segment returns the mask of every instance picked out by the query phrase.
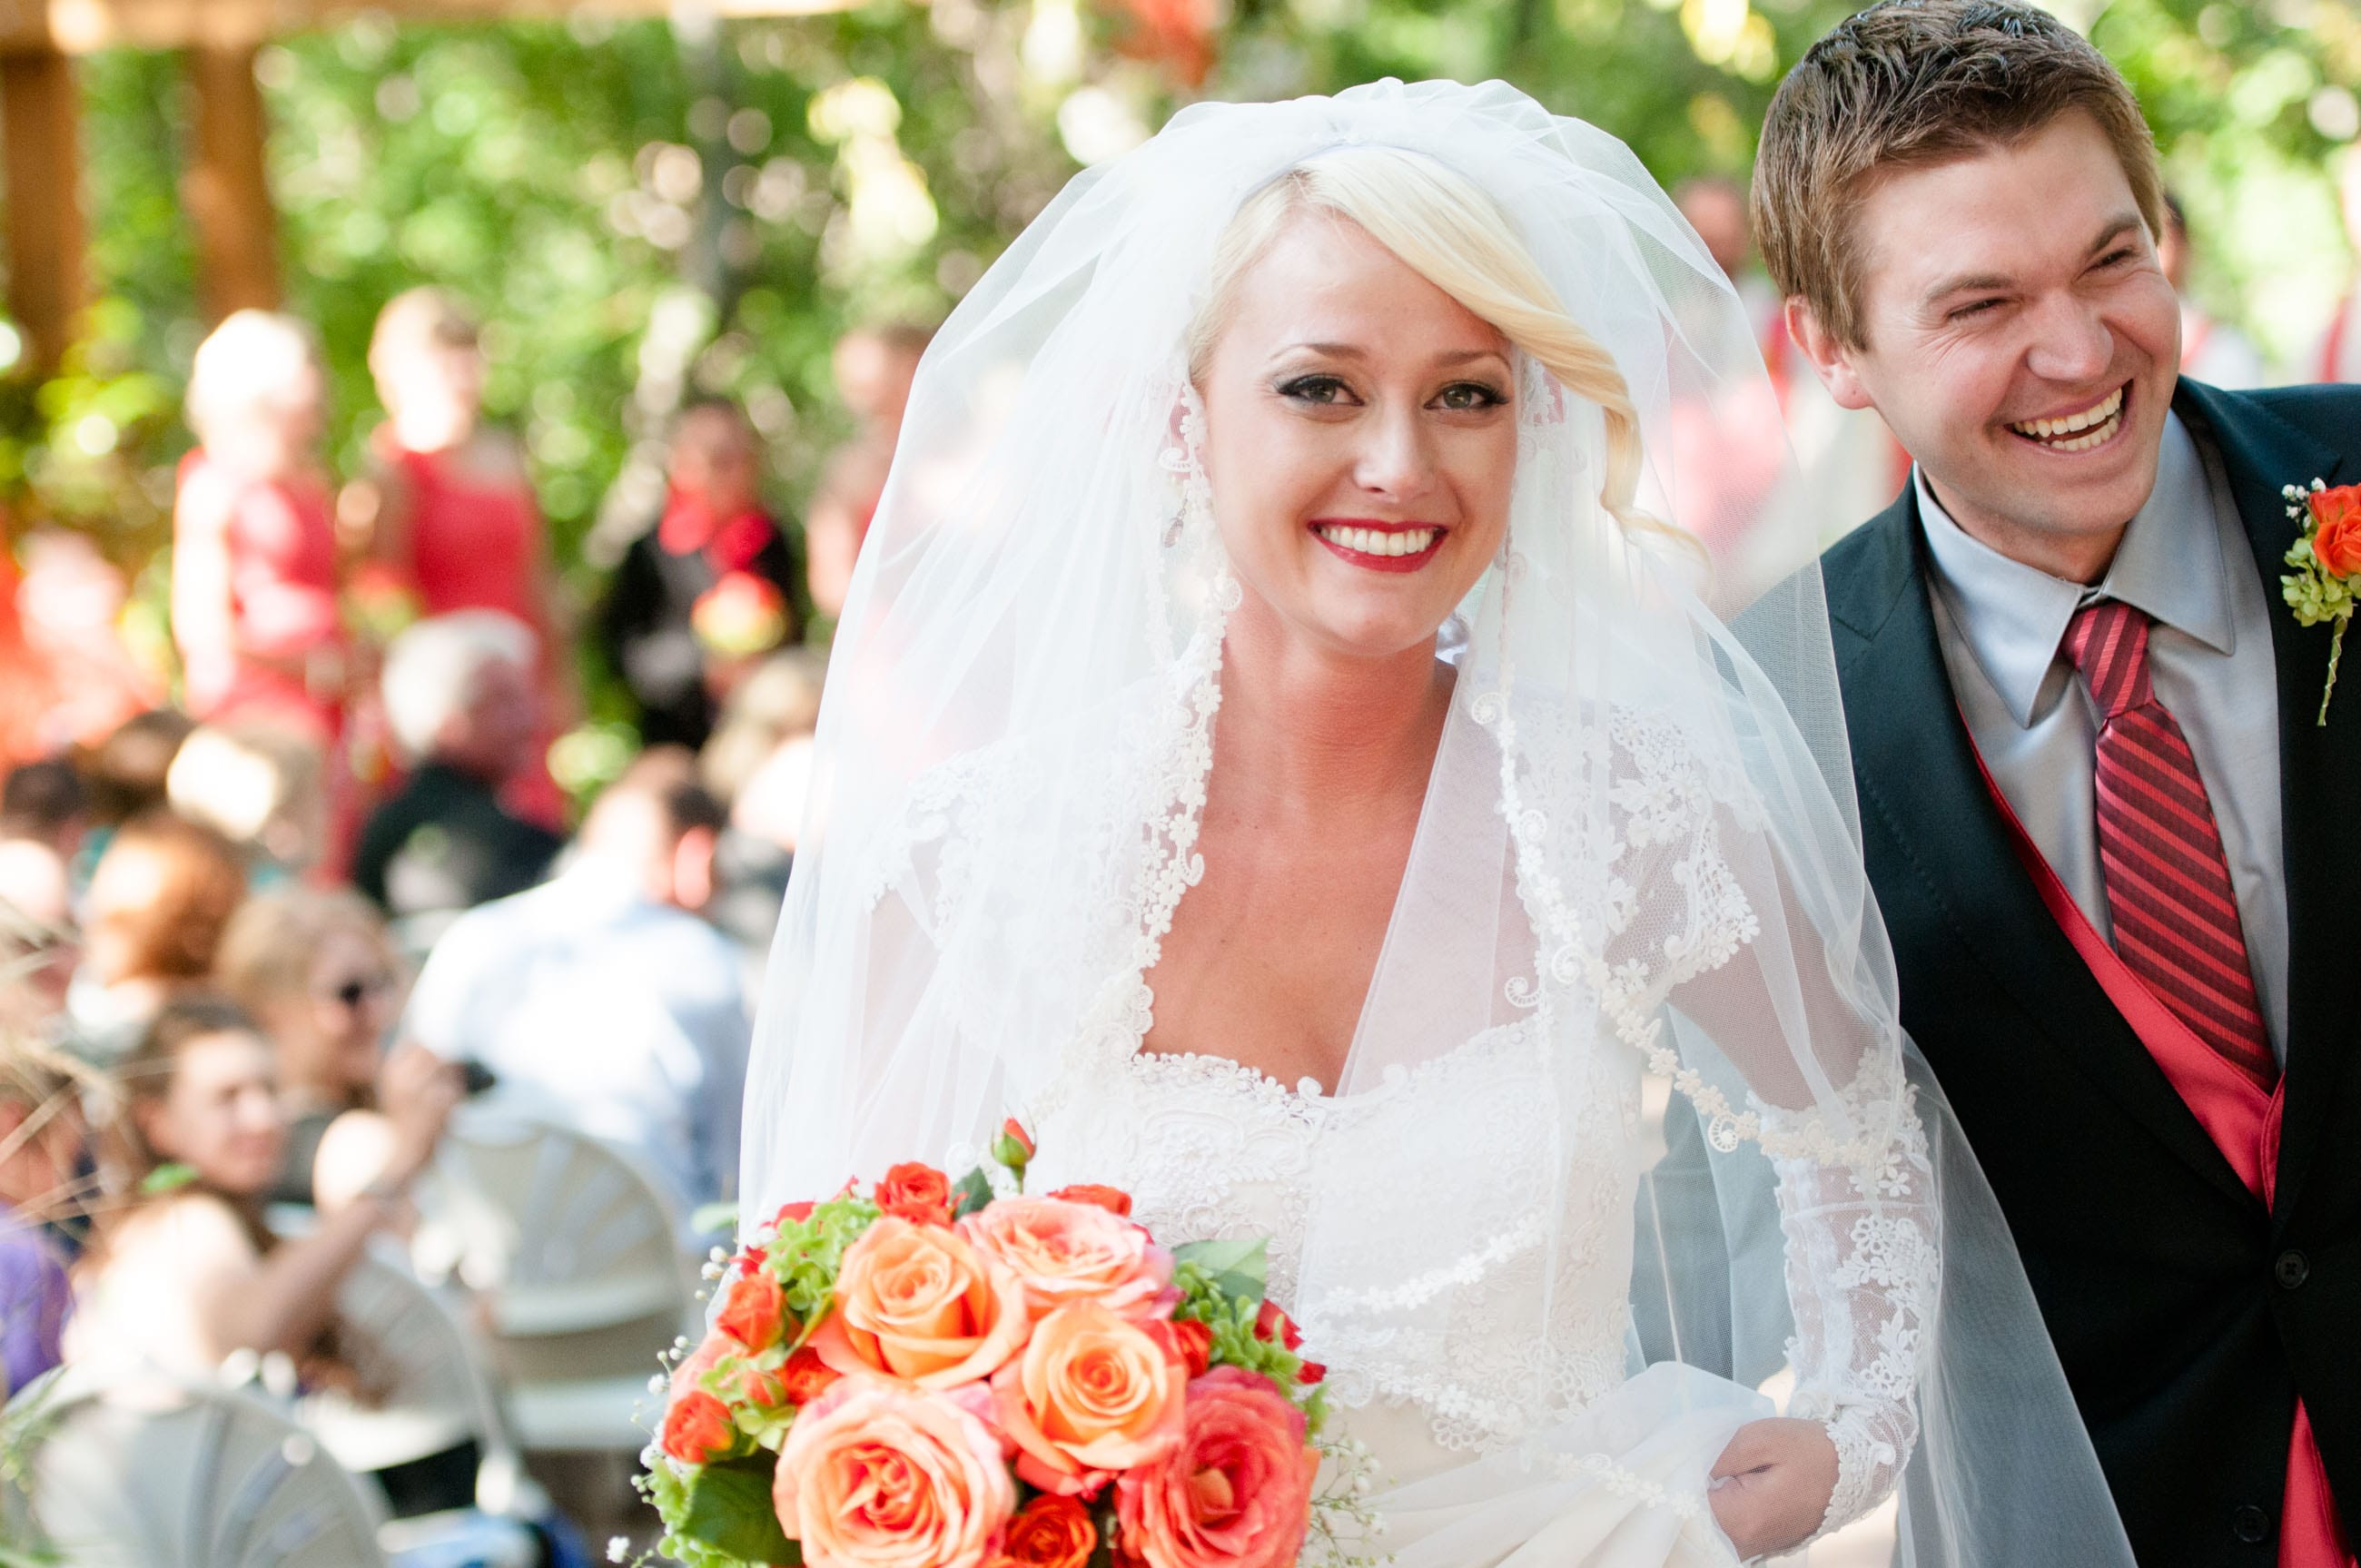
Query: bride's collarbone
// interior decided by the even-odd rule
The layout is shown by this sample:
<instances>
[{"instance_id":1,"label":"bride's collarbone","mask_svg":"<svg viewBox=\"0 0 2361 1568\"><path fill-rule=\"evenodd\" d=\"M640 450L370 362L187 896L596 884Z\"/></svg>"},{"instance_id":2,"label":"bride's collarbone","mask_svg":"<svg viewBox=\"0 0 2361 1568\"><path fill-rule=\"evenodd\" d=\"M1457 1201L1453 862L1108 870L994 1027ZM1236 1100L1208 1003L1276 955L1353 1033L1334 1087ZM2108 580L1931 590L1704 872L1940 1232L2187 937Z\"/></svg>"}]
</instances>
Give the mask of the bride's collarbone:
<instances>
[{"instance_id":1,"label":"bride's collarbone","mask_svg":"<svg viewBox=\"0 0 2361 1568\"><path fill-rule=\"evenodd\" d=\"M1407 843L1395 847L1340 832L1322 843L1289 841L1281 835L1247 835L1226 854L1207 850L1203 879L1181 899L1148 981L1155 998L1152 1025L1143 1048L1159 1053L1189 1053L1229 1058L1292 1088L1307 1078L1332 1088L1340 1076L1383 945L1407 854Z\"/></svg>"}]
</instances>

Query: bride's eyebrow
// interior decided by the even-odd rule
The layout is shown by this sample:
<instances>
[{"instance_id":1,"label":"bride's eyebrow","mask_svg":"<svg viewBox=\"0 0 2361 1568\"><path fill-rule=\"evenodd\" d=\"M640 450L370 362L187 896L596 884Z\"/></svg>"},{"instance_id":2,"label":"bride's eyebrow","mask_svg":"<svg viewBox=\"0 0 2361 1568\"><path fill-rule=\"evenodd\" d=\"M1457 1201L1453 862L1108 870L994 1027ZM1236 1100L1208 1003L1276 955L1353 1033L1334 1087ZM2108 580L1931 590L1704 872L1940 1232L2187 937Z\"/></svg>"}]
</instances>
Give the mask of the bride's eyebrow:
<instances>
[{"instance_id":1,"label":"bride's eyebrow","mask_svg":"<svg viewBox=\"0 0 2361 1568\"><path fill-rule=\"evenodd\" d=\"M1302 342L1284 345L1273 358L1283 358L1299 353L1347 361L1365 361L1370 357L1368 351L1354 345L1325 342ZM1506 365L1509 357L1500 350L1484 346L1437 356L1429 367L1437 370L1451 369L1487 359Z\"/></svg>"}]
</instances>

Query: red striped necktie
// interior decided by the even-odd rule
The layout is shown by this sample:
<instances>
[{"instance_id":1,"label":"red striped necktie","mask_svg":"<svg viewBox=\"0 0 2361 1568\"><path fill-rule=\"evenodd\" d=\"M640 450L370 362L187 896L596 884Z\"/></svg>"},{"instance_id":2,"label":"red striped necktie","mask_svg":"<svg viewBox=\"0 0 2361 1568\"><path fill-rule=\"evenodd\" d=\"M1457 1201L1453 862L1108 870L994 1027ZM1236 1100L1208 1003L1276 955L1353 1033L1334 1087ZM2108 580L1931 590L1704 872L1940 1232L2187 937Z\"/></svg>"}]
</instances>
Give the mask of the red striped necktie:
<instances>
[{"instance_id":1,"label":"red striped necktie","mask_svg":"<svg viewBox=\"0 0 2361 1568\"><path fill-rule=\"evenodd\" d=\"M2097 837L2115 947L2125 964L2210 1047L2268 1093L2279 1075L2259 1006L2220 833L2194 757L2178 723L2154 696L2147 663L2149 616L2130 605L2104 598L2079 609L2067 630L2064 651L2081 674L2102 715L2095 756Z\"/></svg>"}]
</instances>

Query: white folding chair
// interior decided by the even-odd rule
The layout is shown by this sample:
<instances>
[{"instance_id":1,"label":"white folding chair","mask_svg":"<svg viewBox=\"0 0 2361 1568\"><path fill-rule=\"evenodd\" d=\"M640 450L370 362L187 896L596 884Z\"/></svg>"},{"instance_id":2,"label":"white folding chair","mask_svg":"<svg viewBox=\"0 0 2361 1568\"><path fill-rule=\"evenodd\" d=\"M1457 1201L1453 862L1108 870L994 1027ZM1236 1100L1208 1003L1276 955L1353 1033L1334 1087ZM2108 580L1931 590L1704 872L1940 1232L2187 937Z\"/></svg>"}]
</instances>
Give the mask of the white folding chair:
<instances>
[{"instance_id":1,"label":"white folding chair","mask_svg":"<svg viewBox=\"0 0 2361 1568\"><path fill-rule=\"evenodd\" d=\"M25 1491L5 1503L9 1542L34 1541L73 1568L382 1568L379 1503L313 1438L264 1401L236 1390L141 1374L96 1378L70 1370L27 1388L10 1407L11 1421L22 1417L34 1430Z\"/></svg>"},{"instance_id":2,"label":"white folding chair","mask_svg":"<svg viewBox=\"0 0 2361 1568\"><path fill-rule=\"evenodd\" d=\"M645 1443L653 1400L648 1386L663 1352L694 1326L692 1277L675 1243L680 1226L659 1189L625 1152L568 1128L493 1107L467 1107L445 1135L433 1180L420 1190L422 1220L412 1248L423 1277L454 1273L489 1301L489 1353L504 1384L510 1430L527 1451L635 1451Z\"/></svg>"}]
</instances>

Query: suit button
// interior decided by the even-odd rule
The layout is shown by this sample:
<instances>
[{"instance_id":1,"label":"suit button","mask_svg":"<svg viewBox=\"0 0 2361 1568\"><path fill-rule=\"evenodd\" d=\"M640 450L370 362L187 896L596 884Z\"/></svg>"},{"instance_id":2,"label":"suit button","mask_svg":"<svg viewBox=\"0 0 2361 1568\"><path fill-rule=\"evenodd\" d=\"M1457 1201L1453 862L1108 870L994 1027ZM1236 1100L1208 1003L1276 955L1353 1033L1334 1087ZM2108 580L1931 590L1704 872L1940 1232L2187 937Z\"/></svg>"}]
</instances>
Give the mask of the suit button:
<instances>
[{"instance_id":1,"label":"suit button","mask_svg":"<svg viewBox=\"0 0 2361 1568\"><path fill-rule=\"evenodd\" d=\"M2281 1254L2276 1261L2273 1272L2278 1284L2286 1289L2292 1290L2301 1287L2309 1278L2309 1266L2307 1258L2301 1251L2290 1249Z\"/></svg>"},{"instance_id":2,"label":"suit button","mask_svg":"<svg viewBox=\"0 0 2361 1568\"><path fill-rule=\"evenodd\" d=\"M2236 1539L2243 1543L2258 1544L2266 1541L2271 1533L2269 1517L2262 1508L2249 1504L2238 1506L2232 1512L2232 1530Z\"/></svg>"}]
</instances>

